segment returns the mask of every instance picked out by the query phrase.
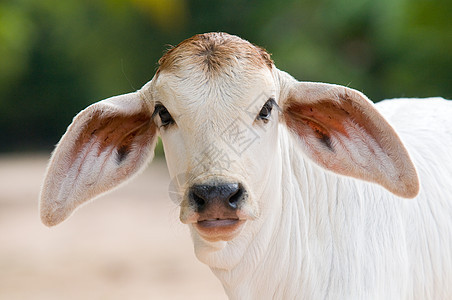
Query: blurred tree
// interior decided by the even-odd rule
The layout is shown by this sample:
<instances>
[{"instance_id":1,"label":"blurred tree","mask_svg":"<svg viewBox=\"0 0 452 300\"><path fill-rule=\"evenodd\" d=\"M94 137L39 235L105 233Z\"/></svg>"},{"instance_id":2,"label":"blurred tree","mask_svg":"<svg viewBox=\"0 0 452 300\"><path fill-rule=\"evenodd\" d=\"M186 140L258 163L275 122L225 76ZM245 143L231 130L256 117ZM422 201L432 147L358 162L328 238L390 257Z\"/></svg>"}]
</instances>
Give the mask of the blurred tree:
<instances>
[{"instance_id":1,"label":"blurred tree","mask_svg":"<svg viewBox=\"0 0 452 300\"><path fill-rule=\"evenodd\" d=\"M452 65L452 2L448 0L303 0L249 0L219 1L197 0L69 0L62 1L44 0L3 0L0 4L0 136L2 141L0 151L50 150L78 111L95 101L139 88L152 77L157 67L157 61L169 44L174 45L193 34L212 31L223 31L236 34L268 49L279 68L287 71L301 80L330 82L350 86L362 91L374 100L393 97L434 96L452 97L451 71Z\"/></svg>"}]
</instances>

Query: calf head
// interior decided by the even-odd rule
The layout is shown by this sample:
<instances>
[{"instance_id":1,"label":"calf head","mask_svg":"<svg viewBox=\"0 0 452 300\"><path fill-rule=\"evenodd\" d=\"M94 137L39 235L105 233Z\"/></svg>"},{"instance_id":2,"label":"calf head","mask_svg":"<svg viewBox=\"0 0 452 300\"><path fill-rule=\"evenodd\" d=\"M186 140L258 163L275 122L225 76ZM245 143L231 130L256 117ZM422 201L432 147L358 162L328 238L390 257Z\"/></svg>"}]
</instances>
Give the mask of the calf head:
<instances>
[{"instance_id":1,"label":"calf head","mask_svg":"<svg viewBox=\"0 0 452 300\"><path fill-rule=\"evenodd\" d=\"M77 115L53 153L42 189L40 206L42 221L49 226L57 224L65 219L81 204L123 183L141 170L151 160L158 135L162 139L171 178L171 197L180 204L180 220L190 225L196 238L208 242L232 240L273 205L264 199L277 198L278 188L270 186L276 170L281 169L281 151L279 137L281 130L288 130L297 146L292 151L302 151L307 158L326 170L379 184L398 196L414 198L419 188L417 174L405 148L392 128L374 108L371 102L360 92L345 87L328 84L300 82L276 68L266 51L237 37L222 33L210 33L192 37L169 51L159 61L160 66L153 79L137 92L110 98L91 105Z\"/></svg>"}]
</instances>

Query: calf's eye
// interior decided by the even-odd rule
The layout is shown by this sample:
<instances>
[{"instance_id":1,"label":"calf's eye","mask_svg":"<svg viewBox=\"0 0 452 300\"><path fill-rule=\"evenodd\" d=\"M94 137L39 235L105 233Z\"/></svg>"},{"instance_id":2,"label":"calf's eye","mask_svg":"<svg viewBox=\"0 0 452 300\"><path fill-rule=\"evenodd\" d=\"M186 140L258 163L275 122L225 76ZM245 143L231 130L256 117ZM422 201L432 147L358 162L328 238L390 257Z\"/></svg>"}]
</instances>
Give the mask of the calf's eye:
<instances>
[{"instance_id":1,"label":"calf's eye","mask_svg":"<svg viewBox=\"0 0 452 300\"><path fill-rule=\"evenodd\" d=\"M155 106L154 115L158 113L159 116L161 121L161 126L163 126L164 127L174 123L174 120L171 115L165 107L161 104L158 104Z\"/></svg>"},{"instance_id":2,"label":"calf's eye","mask_svg":"<svg viewBox=\"0 0 452 300\"><path fill-rule=\"evenodd\" d=\"M273 107L276 103L274 99L272 98L270 98L263 106L260 111L257 117L255 118L258 120L263 120L264 122L268 122L269 118L270 118Z\"/></svg>"}]
</instances>

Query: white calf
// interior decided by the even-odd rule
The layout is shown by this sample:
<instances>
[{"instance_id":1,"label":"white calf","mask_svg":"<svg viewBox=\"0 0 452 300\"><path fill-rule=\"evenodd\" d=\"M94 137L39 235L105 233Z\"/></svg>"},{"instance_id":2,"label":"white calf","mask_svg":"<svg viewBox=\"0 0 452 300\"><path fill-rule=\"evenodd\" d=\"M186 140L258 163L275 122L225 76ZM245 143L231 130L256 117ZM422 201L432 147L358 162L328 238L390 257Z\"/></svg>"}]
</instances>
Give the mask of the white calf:
<instances>
[{"instance_id":1,"label":"white calf","mask_svg":"<svg viewBox=\"0 0 452 300\"><path fill-rule=\"evenodd\" d=\"M137 92L110 98L91 105L77 116L61 140L52 156L42 191L40 204L42 221L50 227L66 219L77 206L113 188L133 176L151 160L158 134L162 138L169 168L181 206L180 219L191 228L197 257L209 266L222 282L230 298L325 299L452 299L452 103L438 98L385 101L375 106L361 93L345 87L320 83L299 82L276 68L266 51L237 37L221 33L211 33L192 37L171 50L159 61L160 67L153 79Z\"/></svg>"}]
</instances>

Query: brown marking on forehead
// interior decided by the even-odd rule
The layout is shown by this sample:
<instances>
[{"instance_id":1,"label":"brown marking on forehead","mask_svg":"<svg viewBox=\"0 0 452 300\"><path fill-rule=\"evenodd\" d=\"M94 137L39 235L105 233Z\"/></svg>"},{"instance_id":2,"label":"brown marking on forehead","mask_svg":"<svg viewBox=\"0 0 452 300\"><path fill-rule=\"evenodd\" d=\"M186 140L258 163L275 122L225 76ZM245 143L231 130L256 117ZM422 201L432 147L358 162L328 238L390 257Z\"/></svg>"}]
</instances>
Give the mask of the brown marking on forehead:
<instances>
[{"instance_id":1,"label":"brown marking on forehead","mask_svg":"<svg viewBox=\"0 0 452 300\"><path fill-rule=\"evenodd\" d=\"M206 73L217 73L226 67L231 66L236 62L244 61L250 62L253 67L258 68L265 67L272 68L273 62L266 50L236 36L219 32L221 33L213 33L199 34L185 40L175 47L169 50L159 61L159 67L157 74L161 71L166 70L170 71L191 65L197 65Z\"/></svg>"}]
</instances>

